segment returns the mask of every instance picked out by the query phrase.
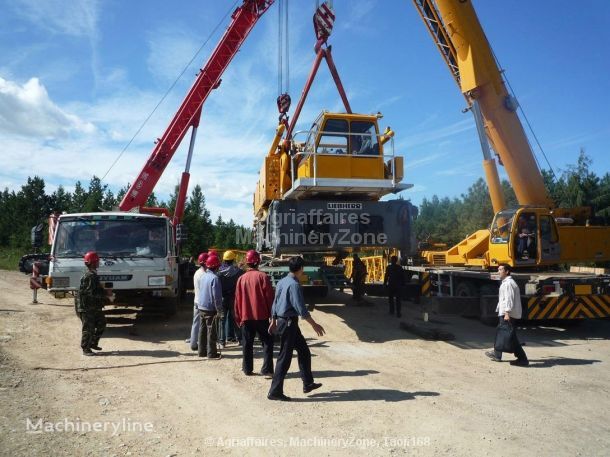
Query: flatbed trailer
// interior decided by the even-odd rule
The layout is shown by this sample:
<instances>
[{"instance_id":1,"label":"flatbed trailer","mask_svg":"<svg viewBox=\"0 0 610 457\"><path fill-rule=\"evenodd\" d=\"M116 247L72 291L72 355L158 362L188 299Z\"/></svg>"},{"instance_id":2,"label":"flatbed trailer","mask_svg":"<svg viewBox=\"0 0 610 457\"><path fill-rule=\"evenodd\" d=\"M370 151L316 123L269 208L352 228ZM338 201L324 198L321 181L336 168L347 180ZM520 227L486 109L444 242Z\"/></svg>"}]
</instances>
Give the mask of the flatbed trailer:
<instances>
[{"instance_id":1,"label":"flatbed trailer","mask_svg":"<svg viewBox=\"0 0 610 457\"><path fill-rule=\"evenodd\" d=\"M515 271L512 276L519 286L522 294L523 321L538 321L550 319L593 319L610 317L610 274L606 273L599 274L582 272L548 271ZM500 282L497 273L481 269L447 266L404 266L407 276L412 278L418 286L419 301L443 312L460 311L463 315L478 316L483 322L494 323L497 319L496 307Z\"/></svg>"}]
</instances>

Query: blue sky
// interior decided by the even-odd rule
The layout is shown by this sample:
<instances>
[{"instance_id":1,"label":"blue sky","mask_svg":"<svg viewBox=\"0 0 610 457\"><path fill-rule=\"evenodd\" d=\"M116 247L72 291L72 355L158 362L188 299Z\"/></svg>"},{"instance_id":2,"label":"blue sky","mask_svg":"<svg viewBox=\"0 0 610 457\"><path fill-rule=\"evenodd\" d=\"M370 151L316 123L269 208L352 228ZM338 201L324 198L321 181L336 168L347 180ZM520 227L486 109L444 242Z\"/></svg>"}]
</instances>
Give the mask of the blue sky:
<instances>
[{"instance_id":1,"label":"blue sky","mask_svg":"<svg viewBox=\"0 0 610 457\"><path fill-rule=\"evenodd\" d=\"M0 139L2 143L0 188L18 189L29 174L42 176L52 192L60 183L70 190L77 178L86 184L92 175L103 176L124 146L233 3L229 1L141 1L1 0L0 7ZM465 103L410 0L335 0L336 26L330 39L335 60L355 112L382 112L381 128L389 125L396 131L395 152L405 157L405 181L416 185L402 194L417 204L427 195L457 196L483 174L480 149L471 115L461 113ZM481 1L473 2L489 39L556 172L575 162L581 146L593 158L593 169L600 175L610 170L610 27L610 1L602 0ZM261 162L270 144L277 121L277 4L262 18L223 77L223 83L205 103L192 169L191 186L202 185L212 215L251 224L251 199ZM160 137L202 65L226 27L226 20L104 181L114 190L133 180L151 152L154 139ZM313 59L312 0L290 0L290 87L294 109ZM321 109L339 110L342 106L326 67L322 66L301 116L301 128L305 128ZM186 140L157 186L156 193L165 199L184 170Z\"/></svg>"}]
</instances>

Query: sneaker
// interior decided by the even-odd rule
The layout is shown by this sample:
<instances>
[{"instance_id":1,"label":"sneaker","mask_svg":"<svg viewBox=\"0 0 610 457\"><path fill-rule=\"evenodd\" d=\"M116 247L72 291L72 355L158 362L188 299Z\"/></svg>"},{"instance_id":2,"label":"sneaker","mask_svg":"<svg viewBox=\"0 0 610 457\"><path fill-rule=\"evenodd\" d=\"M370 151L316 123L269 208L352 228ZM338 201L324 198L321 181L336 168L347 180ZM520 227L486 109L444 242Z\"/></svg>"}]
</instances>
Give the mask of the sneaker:
<instances>
[{"instance_id":1,"label":"sneaker","mask_svg":"<svg viewBox=\"0 0 610 457\"><path fill-rule=\"evenodd\" d=\"M501 359L497 358L494 352L492 351L488 351L484 353L486 354L485 355L491 359L493 361L497 362L501 362Z\"/></svg>"},{"instance_id":2,"label":"sneaker","mask_svg":"<svg viewBox=\"0 0 610 457\"><path fill-rule=\"evenodd\" d=\"M268 394L267 398L270 400L279 401L291 401L291 398L283 394Z\"/></svg>"},{"instance_id":3,"label":"sneaker","mask_svg":"<svg viewBox=\"0 0 610 457\"><path fill-rule=\"evenodd\" d=\"M255 374L251 371L249 372L245 372L244 370L244 375L248 376L252 376Z\"/></svg>"},{"instance_id":4,"label":"sneaker","mask_svg":"<svg viewBox=\"0 0 610 457\"><path fill-rule=\"evenodd\" d=\"M97 355L90 349L83 349L83 355L86 356L92 356Z\"/></svg>"},{"instance_id":5,"label":"sneaker","mask_svg":"<svg viewBox=\"0 0 610 457\"><path fill-rule=\"evenodd\" d=\"M220 349L225 349L226 345L224 342L219 342L218 345Z\"/></svg>"},{"instance_id":6,"label":"sneaker","mask_svg":"<svg viewBox=\"0 0 610 457\"><path fill-rule=\"evenodd\" d=\"M193 351L198 351L198 347L196 344L196 346L192 346L189 348Z\"/></svg>"},{"instance_id":7,"label":"sneaker","mask_svg":"<svg viewBox=\"0 0 610 457\"><path fill-rule=\"evenodd\" d=\"M303 391L304 393L308 393L312 391L321 387L323 385L320 383L314 383L316 382L312 383L303 387Z\"/></svg>"},{"instance_id":8,"label":"sneaker","mask_svg":"<svg viewBox=\"0 0 610 457\"><path fill-rule=\"evenodd\" d=\"M529 366L529 360L521 360L517 359L517 360L510 361L510 365L517 366L525 367Z\"/></svg>"},{"instance_id":9,"label":"sneaker","mask_svg":"<svg viewBox=\"0 0 610 457\"><path fill-rule=\"evenodd\" d=\"M190 342L190 338L188 339L187 340L186 338L185 343L190 344L191 340Z\"/></svg>"},{"instance_id":10,"label":"sneaker","mask_svg":"<svg viewBox=\"0 0 610 457\"><path fill-rule=\"evenodd\" d=\"M269 379L273 377L274 373L272 372L265 372L261 371L260 374L266 378Z\"/></svg>"},{"instance_id":11,"label":"sneaker","mask_svg":"<svg viewBox=\"0 0 610 457\"><path fill-rule=\"evenodd\" d=\"M218 354L212 354L207 356L208 360L218 360L222 357L220 353L216 353Z\"/></svg>"},{"instance_id":12,"label":"sneaker","mask_svg":"<svg viewBox=\"0 0 610 457\"><path fill-rule=\"evenodd\" d=\"M97 345L92 345L91 348L92 349L99 351L100 351L103 349Z\"/></svg>"}]
</instances>

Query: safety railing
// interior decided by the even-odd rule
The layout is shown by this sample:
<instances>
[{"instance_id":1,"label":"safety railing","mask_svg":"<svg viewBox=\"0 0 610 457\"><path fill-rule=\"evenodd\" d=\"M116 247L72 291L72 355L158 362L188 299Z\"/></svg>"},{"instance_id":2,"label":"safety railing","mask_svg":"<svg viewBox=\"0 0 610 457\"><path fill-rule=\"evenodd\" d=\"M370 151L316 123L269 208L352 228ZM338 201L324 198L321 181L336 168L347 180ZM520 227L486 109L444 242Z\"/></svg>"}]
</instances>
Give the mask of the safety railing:
<instances>
[{"instance_id":1,"label":"safety railing","mask_svg":"<svg viewBox=\"0 0 610 457\"><path fill-rule=\"evenodd\" d=\"M307 141L303 143L297 149L297 153L291 156L291 187L294 188L294 183L297 178L296 171L301 161L306 160L309 156L313 156L313 180L314 186L317 185L318 172L317 167L317 156L330 156L334 157L341 156L363 158L377 158L381 157L385 166L386 160L390 158L392 185L396 186L396 168L393 136L382 145L382 138L385 139L384 135L379 134L342 132L301 130L294 133L293 138L294 140L300 135L307 135ZM382 147L384 154L365 154L348 150L352 145L353 140L346 144L340 143L322 143L322 145L318 142L317 146L312 142L309 141L312 137L314 141L325 135L340 138L350 137L359 138L360 150L364 150L365 140L370 140L370 146L366 148L373 150L376 146L380 153ZM325 148L329 146L335 146L335 152L319 152L318 150L321 146ZM345 148L345 152L341 149L337 153L337 146L341 148ZM386 148L390 150L390 153L386 153ZM376 137L377 143L372 141Z\"/></svg>"}]
</instances>

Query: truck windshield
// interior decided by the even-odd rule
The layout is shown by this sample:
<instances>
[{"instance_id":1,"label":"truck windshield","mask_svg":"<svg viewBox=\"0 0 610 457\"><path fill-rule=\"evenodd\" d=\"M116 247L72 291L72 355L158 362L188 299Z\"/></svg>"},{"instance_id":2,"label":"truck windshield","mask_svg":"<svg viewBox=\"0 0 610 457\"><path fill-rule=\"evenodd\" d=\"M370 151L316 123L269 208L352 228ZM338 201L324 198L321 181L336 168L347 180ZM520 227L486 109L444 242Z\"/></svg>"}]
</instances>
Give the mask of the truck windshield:
<instances>
[{"instance_id":1,"label":"truck windshield","mask_svg":"<svg viewBox=\"0 0 610 457\"><path fill-rule=\"evenodd\" d=\"M166 257L168 254L166 220L158 218L108 219L102 220L84 217L80 218L60 220L53 248L53 256L58 257L81 257L88 251L95 251L101 256L130 257L136 256L155 257Z\"/></svg>"},{"instance_id":2,"label":"truck windshield","mask_svg":"<svg viewBox=\"0 0 610 457\"><path fill-rule=\"evenodd\" d=\"M499 211L494 218L493 222L491 226L491 243L508 243L510 238L511 229L516 209L507 210Z\"/></svg>"}]
</instances>

